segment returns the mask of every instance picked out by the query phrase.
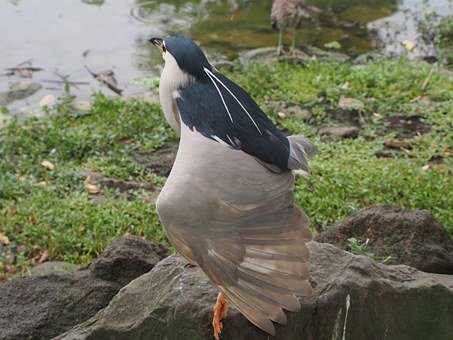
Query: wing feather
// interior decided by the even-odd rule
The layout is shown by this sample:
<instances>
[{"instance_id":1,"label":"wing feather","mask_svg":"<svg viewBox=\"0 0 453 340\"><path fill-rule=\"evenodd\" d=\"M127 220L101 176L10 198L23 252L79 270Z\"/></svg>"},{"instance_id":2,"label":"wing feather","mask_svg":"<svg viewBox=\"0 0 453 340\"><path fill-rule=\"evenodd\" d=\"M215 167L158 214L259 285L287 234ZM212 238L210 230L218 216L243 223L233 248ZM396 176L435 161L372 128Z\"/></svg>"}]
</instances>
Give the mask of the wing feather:
<instances>
[{"instance_id":1,"label":"wing feather","mask_svg":"<svg viewBox=\"0 0 453 340\"><path fill-rule=\"evenodd\" d=\"M204 136L217 141L221 140L235 149L239 149L267 164L273 165L282 171L288 170L288 163L290 155L290 144L288 139L264 113L250 96L243 89L223 75L209 71L207 74L207 82L195 82L180 90L180 94L176 100L182 120L191 130L195 130Z\"/></svg>"}]
</instances>

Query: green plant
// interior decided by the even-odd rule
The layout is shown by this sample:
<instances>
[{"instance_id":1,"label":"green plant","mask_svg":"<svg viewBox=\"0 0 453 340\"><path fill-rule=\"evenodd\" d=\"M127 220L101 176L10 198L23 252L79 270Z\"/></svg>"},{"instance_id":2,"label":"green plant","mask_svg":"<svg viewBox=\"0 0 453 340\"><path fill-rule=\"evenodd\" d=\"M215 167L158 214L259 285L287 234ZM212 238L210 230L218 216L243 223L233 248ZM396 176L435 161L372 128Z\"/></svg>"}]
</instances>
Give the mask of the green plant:
<instances>
[{"instance_id":1,"label":"green plant","mask_svg":"<svg viewBox=\"0 0 453 340\"><path fill-rule=\"evenodd\" d=\"M379 256L375 255L369 248L369 239L365 240L364 242L360 241L355 238L349 238L347 241L349 250L354 254L367 256L371 258L375 261L379 262L383 264L388 264L393 259L392 256L385 256L387 257Z\"/></svg>"}]
</instances>

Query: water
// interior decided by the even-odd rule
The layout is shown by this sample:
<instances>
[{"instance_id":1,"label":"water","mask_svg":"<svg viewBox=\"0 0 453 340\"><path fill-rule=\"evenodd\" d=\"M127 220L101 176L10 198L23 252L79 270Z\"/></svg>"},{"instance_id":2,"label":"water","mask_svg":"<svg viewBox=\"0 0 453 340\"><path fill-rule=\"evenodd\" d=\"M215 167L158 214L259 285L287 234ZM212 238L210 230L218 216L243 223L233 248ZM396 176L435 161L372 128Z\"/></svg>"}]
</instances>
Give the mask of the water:
<instances>
[{"instance_id":1,"label":"water","mask_svg":"<svg viewBox=\"0 0 453 340\"><path fill-rule=\"evenodd\" d=\"M31 115L39 113L39 102L45 95L62 96L63 85L46 82L62 79L56 75L68 75L71 81L86 82L90 84L71 88L71 92L80 100L87 100L93 91L100 90L109 94L114 94L97 83L85 69L85 65L97 72L110 69L114 71L120 87L127 96L144 90L135 80L157 75L160 56L146 41L149 36L164 36L171 33L183 33L199 41L210 54L219 53L233 59L241 50L276 45L277 37L270 27L269 18L271 1L227 0L223 1L207 0L192 1L176 0L163 1L121 0L0 0L0 75L3 69L14 66L31 58L33 65L45 69L34 74L32 80L42 84L44 88L25 100L14 102L7 107L12 112L21 115ZM413 3L422 3L422 0L405 0L401 3L394 0L314 0L309 3L323 9L319 18L303 26L298 33L298 41L322 47L330 41L339 41L343 51L354 54L363 52L373 48L373 41L365 25L379 19L398 15L398 9ZM0 92L4 91L13 83L22 79L17 76L4 76L0 77ZM429 3L442 3L447 0L437 0Z\"/></svg>"}]
</instances>

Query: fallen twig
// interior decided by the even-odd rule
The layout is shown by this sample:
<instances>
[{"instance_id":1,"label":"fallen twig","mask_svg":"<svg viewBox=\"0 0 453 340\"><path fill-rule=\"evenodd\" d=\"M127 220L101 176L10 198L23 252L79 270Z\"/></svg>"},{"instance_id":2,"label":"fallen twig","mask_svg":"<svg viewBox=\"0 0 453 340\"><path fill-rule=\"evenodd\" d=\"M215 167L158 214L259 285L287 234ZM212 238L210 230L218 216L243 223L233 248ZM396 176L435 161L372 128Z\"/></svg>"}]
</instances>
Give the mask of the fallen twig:
<instances>
[{"instance_id":1,"label":"fallen twig","mask_svg":"<svg viewBox=\"0 0 453 340\"><path fill-rule=\"evenodd\" d=\"M67 81L61 80L42 80L40 81L45 83L62 84L66 84L74 86L79 85L89 85L89 82L77 81L71 81L65 80Z\"/></svg>"},{"instance_id":2,"label":"fallen twig","mask_svg":"<svg viewBox=\"0 0 453 340\"><path fill-rule=\"evenodd\" d=\"M114 76L114 72L111 70L106 71L98 73L96 73L89 69L87 65L85 65L86 70L93 76L96 80L105 85L111 90L117 94L121 96L123 91L122 89L118 88L117 83L117 82Z\"/></svg>"}]
</instances>

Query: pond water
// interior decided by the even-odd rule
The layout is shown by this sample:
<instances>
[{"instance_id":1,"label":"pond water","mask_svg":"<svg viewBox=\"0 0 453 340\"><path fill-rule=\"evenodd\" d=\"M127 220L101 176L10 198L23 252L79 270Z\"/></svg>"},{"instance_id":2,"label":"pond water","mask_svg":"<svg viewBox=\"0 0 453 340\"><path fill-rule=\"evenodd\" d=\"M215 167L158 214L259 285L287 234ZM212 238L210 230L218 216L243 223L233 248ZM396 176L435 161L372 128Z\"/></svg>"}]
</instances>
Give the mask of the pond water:
<instances>
[{"instance_id":1,"label":"pond water","mask_svg":"<svg viewBox=\"0 0 453 340\"><path fill-rule=\"evenodd\" d=\"M110 94L114 94L99 84L86 70L85 65L95 72L113 70L118 81L118 86L128 95L144 90L135 80L158 74L159 55L146 41L149 36L162 36L173 33L183 33L199 41L210 54L219 53L233 59L241 50L276 45L277 37L270 27L269 16L271 1L255 0L202 0L194 1L174 0L162 1L140 0L1 0L0 8L0 74L6 69L31 59L29 64L44 69L33 74L32 80L41 84L43 88L26 99L13 102L8 105L9 112L24 115L36 114L39 110L39 101L48 94L58 98L63 92L62 76L69 76L68 80L83 83L69 89L79 100L87 100L95 89ZM306 23L297 34L299 42L322 46L333 41L339 42L344 52L355 54L373 49L373 40L367 28L368 23L385 18L392 18L408 6L416 6L427 1L419 0L405 0L401 2L394 0L315 0L307 2L321 9L318 18ZM0 75L0 92L6 91L12 84L22 79L18 76ZM432 4L441 4L440 9L451 13L451 6L446 9L443 4L452 2L448 0L428 1Z\"/></svg>"}]
</instances>

